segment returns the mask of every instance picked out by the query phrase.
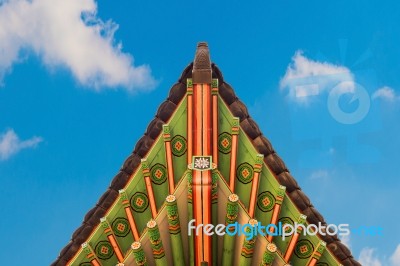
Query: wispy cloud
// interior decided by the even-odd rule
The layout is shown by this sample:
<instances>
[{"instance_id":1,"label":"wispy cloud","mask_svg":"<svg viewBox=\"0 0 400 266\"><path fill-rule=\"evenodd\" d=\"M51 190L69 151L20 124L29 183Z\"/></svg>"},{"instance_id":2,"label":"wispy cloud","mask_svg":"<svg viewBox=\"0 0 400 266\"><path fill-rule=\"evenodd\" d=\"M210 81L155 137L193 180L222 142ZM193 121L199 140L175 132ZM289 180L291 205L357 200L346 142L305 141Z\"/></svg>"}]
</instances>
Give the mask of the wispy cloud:
<instances>
[{"instance_id":1,"label":"wispy cloud","mask_svg":"<svg viewBox=\"0 0 400 266\"><path fill-rule=\"evenodd\" d=\"M376 250L368 247L361 250L359 258L359 262L364 266L381 266L383 265L381 261L377 256L376 253L375 255Z\"/></svg>"},{"instance_id":2,"label":"wispy cloud","mask_svg":"<svg viewBox=\"0 0 400 266\"><path fill-rule=\"evenodd\" d=\"M400 244L399 244L396 249L392 256L390 257L390 261L392 265L400 265Z\"/></svg>"},{"instance_id":3,"label":"wispy cloud","mask_svg":"<svg viewBox=\"0 0 400 266\"><path fill-rule=\"evenodd\" d=\"M2 81L5 73L10 71L13 64L22 60L21 53L33 53L40 57L46 66L51 68L58 67L65 67L70 70L80 84L97 89L104 87L123 87L130 91L148 89L156 85L148 65L135 66L133 57L129 54L123 53L121 43L115 43L114 34L119 26L110 20L105 22L97 16L97 5L95 0L10 0L6 1L0 0L0 82Z\"/></svg>"},{"instance_id":4,"label":"wispy cloud","mask_svg":"<svg viewBox=\"0 0 400 266\"><path fill-rule=\"evenodd\" d=\"M23 149L34 148L41 142L44 140L40 137L33 137L27 140L20 140L20 139L13 129L9 129L4 133L0 134L0 160L6 160L12 156L16 154Z\"/></svg>"},{"instance_id":5,"label":"wispy cloud","mask_svg":"<svg viewBox=\"0 0 400 266\"><path fill-rule=\"evenodd\" d=\"M379 256L374 248L366 247L361 250L359 257L359 262L364 266L380 266L385 265L396 266L400 265L400 243L396 248L393 254L388 258L388 256Z\"/></svg>"},{"instance_id":6,"label":"wispy cloud","mask_svg":"<svg viewBox=\"0 0 400 266\"><path fill-rule=\"evenodd\" d=\"M396 95L396 93L394 89L387 86L383 86L385 87L380 88L373 93L372 98L373 99L380 99L392 102L398 100L400 100L400 96L398 95Z\"/></svg>"},{"instance_id":7,"label":"wispy cloud","mask_svg":"<svg viewBox=\"0 0 400 266\"><path fill-rule=\"evenodd\" d=\"M340 91L351 92L354 88L354 79L353 75L349 69L345 67L326 62L321 62L310 59L305 56L302 51L297 51L293 57L291 62L288 66L285 74L280 83L280 89L289 89L289 97L294 100L300 102L307 101L307 96L318 95L330 88L340 83L341 83Z\"/></svg>"}]
</instances>

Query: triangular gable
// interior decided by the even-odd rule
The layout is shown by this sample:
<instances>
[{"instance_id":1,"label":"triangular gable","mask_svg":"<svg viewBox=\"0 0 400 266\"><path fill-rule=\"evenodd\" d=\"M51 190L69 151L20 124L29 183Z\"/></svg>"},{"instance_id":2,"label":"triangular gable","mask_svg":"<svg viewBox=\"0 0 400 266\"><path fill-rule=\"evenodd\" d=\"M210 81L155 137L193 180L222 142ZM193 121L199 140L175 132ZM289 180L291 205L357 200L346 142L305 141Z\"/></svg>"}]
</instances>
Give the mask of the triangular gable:
<instances>
[{"instance_id":1,"label":"triangular gable","mask_svg":"<svg viewBox=\"0 0 400 266\"><path fill-rule=\"evenodd\" d=\"M121 251L121 255L111 250L113 258L133 256L130 245L137 240L124 209L133 211L136 228L136 235L140 238L147 233L147 222L154 217L157 222L165 221L158 226L166 226L164 202L166 196L180 185L186 178L188 151L189 147L187 134L188 97L193 68L193 62L184 70L180 79L172 87L166 101L161 104L154 119L149 125L144 135L137 143L133 152L127 159L120 170L94 208L87 213L81 226L74 233L70 242L61 252L59 258L51 265L65 265L80 254L93 254L97 258L96 249L104 247L104 251L112 247L112 239L106 234L108 226ZM218 213L225 215L225 207L228 201L229 191L238 194L240 201L239 213L244 217L259 217L259 222L268 223L273 219L274 207L279 199L279 195L283 195L277 218L284 222L286 218L297 221L296 215L301 214L307 216L307 222L311 224L326 224L323 218L300 188L289 172L281 158L277 155L268 139L261 133L258 126L249 115L246 106L238 99L230 85L225 82L221 72L216 65L212 63L211 68L212 79L217 80L218 110L219 119L218 130L218 155L219 165L217 173L219 177ZM353 259L347 247L343 245L336 236L319 236L319 238L297 240L311 245L315 253L320 240L326 241L327 251L322 256L334 256L327 261L332 260L344 265L361 265ZM171 145L173 173L173 185L167 178L170 163L166 155L165 144L166 139ZM231 162L232 147L230 142L237 133L237 156L233 169ZM153 209L151 208L145 178L147 173L154 192ZM260 171L259 182L257 186L256 197L252 194L252 177L255 171ZM288 249L289 242L285 243L274 240L281 253L280 259L284 258L284 250ZM98 258L102 265L111 265L107 260L108 255L106 251L102 258ZM312 254L303 260L298 256L296 265L302 265ZM234 168L235 183L233 191L230 177ZM81 246L92 239L90 249ZM203 79L208 74L200 73L198 79ZM130 227L129 234L125 234L124 226ZM187 210L182 212L179 204L180 215L187 215ZM262 243L264 249L268 242L264 239ZM100 221L105 216L115 217ZM115 232L117 225L122 232ZM72 265L82 265L76 261ZM144 244L145 249L151 247ZM99 243L106 243L102 247ZM181 196L176 198L183 200ZM167 256L171 261L171 255Z\"/></svg>"}]
</instances>

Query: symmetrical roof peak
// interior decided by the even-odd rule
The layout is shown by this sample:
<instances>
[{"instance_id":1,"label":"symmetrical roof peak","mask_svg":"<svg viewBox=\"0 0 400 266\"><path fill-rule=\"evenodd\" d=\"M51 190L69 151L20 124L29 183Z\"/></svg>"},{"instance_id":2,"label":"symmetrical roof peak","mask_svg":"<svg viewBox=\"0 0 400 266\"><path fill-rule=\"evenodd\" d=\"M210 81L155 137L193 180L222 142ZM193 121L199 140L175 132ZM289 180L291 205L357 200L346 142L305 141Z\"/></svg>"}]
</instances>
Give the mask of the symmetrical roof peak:
<instances>
[{"instance_id":1,"label":"symmetrical roof peak","mask_svg":"<svg viewBox=\"0 0 400 266\"><path fill-rule=\"evenodd\" d=\"M201 41L197 46L194 62L186 68L178 82L172 87L168 98L160 107L145 134L138 142L134 150L95 207L87 214L81 227L73 234L71 242L63 249L53 266L70 266L159 265L273 265L334 265L360 265L353 258L350 252L335 235L311 235L303 236L301 230L296 232L285 240L271 234L267 236L253 236L249 239L228 234L221 239L207 234L189 235L186 229L192 220L197 224L209 225L245 223L266 225L289 224L327 224L302 191L284 164L248 113L245 105L238 99L233 90L223 79L220 71L211 61L207 43Z\"/></svg>"},{"instance_id":2,"label":"symmetrical roof peak","mask_svg":"<svg viewBox=\"0 0 400 266\"><path fill-rule=\"evenodd\" d=\"M212 78L212 74L211 63L210 55L208 45L206 42L199 42L197 46L197 48L194 60L193 67L192 75L193 79L193 83L210 83Z\"/></svg>"}]
</instances>

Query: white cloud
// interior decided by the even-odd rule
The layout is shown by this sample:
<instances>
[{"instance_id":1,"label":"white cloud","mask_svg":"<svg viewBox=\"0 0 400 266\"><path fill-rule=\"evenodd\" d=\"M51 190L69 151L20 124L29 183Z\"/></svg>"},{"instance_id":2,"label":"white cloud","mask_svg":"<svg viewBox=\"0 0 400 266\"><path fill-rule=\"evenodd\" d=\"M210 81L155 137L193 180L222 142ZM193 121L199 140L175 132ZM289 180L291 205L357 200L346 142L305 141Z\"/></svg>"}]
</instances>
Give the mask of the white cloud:
<instances>
[{"instance_id":1,"label":"white cloud","mask_svg":"<svg viewBox=\"0 0 400 266\"><path fill-rule=\"evenodd\" d=\"M62 66L69 69L80 84L98 89L102 87L116 87L121 86L131 91L142 89L148 89L154 86L155 82L151 75L150 69L147 65L134 66L134 61L132 56L121 51L122 44L115 44L114 33L119 26L109 20L105 22L97 17L97 3L93 0L0 0L0 82L3 78L5 73L10 71L13 64L22 60L21 53L33 53L41 58L45 65L51 68Z\"/></svg>"},{"instance_id":2,"label":"white cloud","mask_svg":"<svg viewBox=\"0 0 400 266\"><path fill-rule=\"evenodd\" d=\"M280 89L289 89L289 97L296 101L302 102L307 101L308 96L318 95L329 89L330 89L340 84L338 92L342 93L345 92L352 92L354 89L354 79L353 75L349 69L343 66L340 66L326 62L318 62L305 57L301 51L297 51L292 58L292 61L287 68L286 72L280 83Z\"/></svg>"},{"instance_id":3,"label":"white cloud","mask_svg":"<svg viewBox=\"0 0 400 266\"><path fill-rule=\"evenodd\" d=\"M0 135L0 160L6 160L20 151L24 149L31 148L35 148L39 143L43 141L44 140L40 137L33 137L27 140L20 140L16 133L15 133L13 129L8 129L6 132Z\"/></svg>"},{"instance_id":4,"label":"white cloud","mask_svg":"<svg viewBox=\"0 0 400 266\"><path fill-rule=\"evenodd\" d=\"M368 247L361 250L359 258L359 262L364 266L381 266L383 265L379 258L375 255L375 249L369 248Z\"/></svg>"},{"instance_id":5,"label":"white cloud","mask_svg":"<svg viewBox=\"0 0 400 266\"><path fill-rule=\"evenodd\" d=\"M381 99L389 101L393 101L398 100L400 99L400 96L397 96L393 88L387 87L389 86L385 86L381 88L380 88L372 94L372 99Z\"/></svg>"},{"instance_id":6,"label":"white cloud","mask_svg":"<svg viewBox=\"0 0 400 266\"><path fill-rule=\"evenodd\" d=\"M383 266L381 265L399 266L400 264L400 244L398 244L393 254L388 258L388 255L380 256L376 253L376 249L368 247L363 248L360 253L358 260L363 266ZM342 239L342 243L347 241Z\"/></svg>"},{"instance_id":7,"label":"white cloud","mask_svg":"<svg viewBox=\"0 0 400 266\"><path fill-rule=\"evenodd\" d=\"M393 266L400 265L400 244L399 244L396 249L392 256L390 257L390 261Z\"/></svg>"}]
</instances>

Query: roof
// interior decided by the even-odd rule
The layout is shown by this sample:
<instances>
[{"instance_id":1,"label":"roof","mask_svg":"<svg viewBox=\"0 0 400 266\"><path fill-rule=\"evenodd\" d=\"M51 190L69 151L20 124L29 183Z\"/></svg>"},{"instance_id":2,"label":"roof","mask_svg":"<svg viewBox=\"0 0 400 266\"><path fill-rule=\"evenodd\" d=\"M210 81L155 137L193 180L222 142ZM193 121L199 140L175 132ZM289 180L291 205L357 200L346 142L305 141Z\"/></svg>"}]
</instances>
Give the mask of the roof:
<instances>
[{"instance_id":1,"label":"roof","mask_svg":"<svg viewBox=\"0 0 400 266\"><path fill-rule=\"evenodd\" d=\"M240 128L245 134L259 154L263 154L263 161L280 185L286 187L286 194L301 213L307 216L307 222L311 224L326 223L323 217L312 204L310 200L301 189L283 161L274 150L270 142L261 132L255 121L251 118L245 105L236 95L231 86L225 81L221 72L217 66L209 60L208 48L205 43L200 43L195 58L195 66L192 62L185 68L180 78L171 88L168 97L159 107L154 119L150 122L144 135L138 141L131 155L126 159L121 168L111 182L109 187L96 204L85 216L81 226L72 234L71 240L61 251L57 259L52 265L66 265L77 253L100 224L101 220L118 200L120 196L119 190L124 189L135 173L141 170L142 160L146 158L153 146L162 135L163 125L167 124L187 95L188 79L201 83L210 78L218 79L218 94L233 116L239 118ZM360 265L353 257L349 249L341 243L337 236L321 235L320 238L325 241L328 249L342 265Z\"/></svg>"}]
</instances>

